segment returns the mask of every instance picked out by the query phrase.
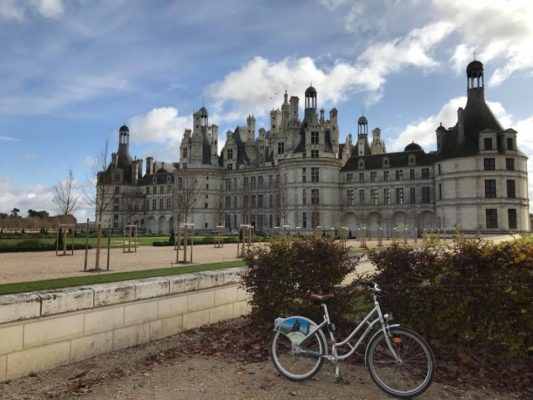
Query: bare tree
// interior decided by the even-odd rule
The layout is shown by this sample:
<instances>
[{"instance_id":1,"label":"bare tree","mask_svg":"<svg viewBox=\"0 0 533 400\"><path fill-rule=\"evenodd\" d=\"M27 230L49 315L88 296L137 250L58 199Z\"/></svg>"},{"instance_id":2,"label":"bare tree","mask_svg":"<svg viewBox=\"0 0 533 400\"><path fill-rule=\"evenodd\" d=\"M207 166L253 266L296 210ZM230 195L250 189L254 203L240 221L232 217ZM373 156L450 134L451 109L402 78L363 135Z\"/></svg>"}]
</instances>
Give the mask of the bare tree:
<instances>
[{"instance_id":1,"label":"bare tree","mask_svg":"<svg viewBox=\"0 0 533 400\"><path fill-rule=\"evenodd\" d=\"M61 223L66 224L68 220L68 216L78 209L79 205L79 196L76 191L74 177L72 169L68 170L67 178L63 181L58 182L54 187L53 207L60 217ZM63 254L66 254L67 246L67 242L66 238L67 234L67 229L63 229Z\"/></svg>"},{"instance_id":2,"label":"bare tree","mask_svg":"<svg viewBox=\"0 0 533 400\"><path fill-rule=\"evenodd\" d=\"M189 220L194 211L196 204L196 200L199 190L199 184L196 176L187 169L180 169L175 172L174 178L175 180L173 195L175 216L176 215L176 224L189 222Z\"/></svg>"},{"instance_id":3,"label":"bare tree","mask_svg":"<svg viewBox=\"0 0 533 400\"><path fill-rule=\"evenodd\" d=\"M90 170L90 176L86 185L83 191L86 201L95 208L96 220L96 236L97 234L95 269L100 269L101 238L102 230L102 221L104 213L111 209L116 194L113 184L113 178L111 174L107 172L109 165L109 143L106 141L104 146L98 150Z\"/></svg>"}]
</instances>

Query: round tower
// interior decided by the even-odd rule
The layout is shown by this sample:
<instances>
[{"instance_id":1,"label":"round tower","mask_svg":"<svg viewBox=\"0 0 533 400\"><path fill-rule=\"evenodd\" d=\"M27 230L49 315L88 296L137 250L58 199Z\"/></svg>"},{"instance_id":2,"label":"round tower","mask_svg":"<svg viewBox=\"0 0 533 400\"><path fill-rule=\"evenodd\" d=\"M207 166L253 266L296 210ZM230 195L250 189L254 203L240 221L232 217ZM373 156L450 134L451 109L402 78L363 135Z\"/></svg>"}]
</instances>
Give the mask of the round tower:
<instances>
[{"instance_id":1,"label":"round tower","mask_svg":"<svg viewBox=\"0 0 533 400\"><path fill-rule=\"evenodd\" d=\"M305 94L305 108L308 109L316 109L317 105L317 93L316 89L312 86L310 86L306 89Z\"/></svg>"},{"instance_id":2,"label":"round tower","mask_svg":"<svg viewBox=\"0 0 533 400\"><path fill-rule=\"evenodd\" d=\"M368 134L368 122L367 118L363 115L364 116L359 117L358 122L358 134Z\"/></svg>"}]
</instances>

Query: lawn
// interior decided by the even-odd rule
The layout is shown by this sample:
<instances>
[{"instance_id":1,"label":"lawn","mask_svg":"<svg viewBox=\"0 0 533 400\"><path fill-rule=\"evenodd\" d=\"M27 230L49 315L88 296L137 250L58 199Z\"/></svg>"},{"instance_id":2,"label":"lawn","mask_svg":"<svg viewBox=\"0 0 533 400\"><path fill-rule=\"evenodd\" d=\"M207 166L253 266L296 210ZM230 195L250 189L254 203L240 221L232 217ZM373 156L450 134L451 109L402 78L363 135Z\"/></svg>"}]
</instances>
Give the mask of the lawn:
<instances>
[{"instance_id":1,"label":"lawn","mask_svg":"<svg viewBox=\"0 0 533 400\"><path fill-rule=\"evenodd\" d=\"M82 276L29 282L21 282L5 284L0 284L0 295L12 294L26 292L56 289L79 286L83 286L146 278L157 277L212 270L241 267L245 265L240 259L235 261L229 261L205 264L176 266L174 267L135 271L99 274L97 273L88 273Z\"/></svg>"}]
</instances>

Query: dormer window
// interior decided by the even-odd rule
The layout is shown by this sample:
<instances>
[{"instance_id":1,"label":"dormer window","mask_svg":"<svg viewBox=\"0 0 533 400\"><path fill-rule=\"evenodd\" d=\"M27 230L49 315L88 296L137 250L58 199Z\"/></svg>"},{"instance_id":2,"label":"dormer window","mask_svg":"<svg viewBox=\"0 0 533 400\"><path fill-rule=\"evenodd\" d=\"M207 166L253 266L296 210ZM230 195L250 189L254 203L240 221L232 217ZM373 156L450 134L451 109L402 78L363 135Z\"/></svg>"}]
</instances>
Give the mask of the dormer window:
<instances>
[{"instance_id":1,"label":"dormer window","mask_svg":"<svg viewBox=\"0 0 533 400\"><path fill-rule=\"evenodd\" d=\"M389 162L388 158L384 158L383 161L383 165L384 167L388 167L389 166Z\"/></svg>"},{"instance_id":2,"label":"dormer window","mask_svg":"<svg viewBox=\"0 0 533 400\"><path fill-rule=\"evenodd\" d=\"M364 168L365 164L364 166L364 162L363 160L359 160L359 168Z\"/></svg>"},{"instance_id":3,"label":"dormer window","mask_svg":"<svg viewBox=\"0 0 533 400\"><path fill-rule=\"evenodd\" d=\"M492 138L485 138L484 141L484 150L493 150Z\"/></svg>"},{"instance_id":4,"label":"dormer window","mask_svg":"<svg viewBox=\"0 0 533 400\"><path fill-rule=\"evenodd\" d=\"M311 144L314 145L318 145L319 143L319 133L315 131L311 132Z\"/></svg>"},{"instance_id":5,"label":"dormer window","mask_svg":"<svg viewBox=\"0 0 533 400\"><path fill-rule=\"evenodd\" d=\"M232 160L233 158L233 149L227 149L227 158L228 160Z\"/></svg>"},{"instance_id":6,"label":"dormer window","mask_svg":"<svg viewBox=\"0 0 533 400\"><path fill-rule=\"evenodd\" d=\"M153 184L156 184L157 182L157 178L154 176L152 179Z\"/></svg>"},{"instance_id":7,"label":"dormer window","mask_svg":"<svg viewBox=\"0 0 533 400\"><path fill-rule=\"evenodd\" d=\"M514 147L513 138L507 138L506 142L507 146L507 150L511 150L510 151L514 150Z\"/></svg>"}]
</instances>

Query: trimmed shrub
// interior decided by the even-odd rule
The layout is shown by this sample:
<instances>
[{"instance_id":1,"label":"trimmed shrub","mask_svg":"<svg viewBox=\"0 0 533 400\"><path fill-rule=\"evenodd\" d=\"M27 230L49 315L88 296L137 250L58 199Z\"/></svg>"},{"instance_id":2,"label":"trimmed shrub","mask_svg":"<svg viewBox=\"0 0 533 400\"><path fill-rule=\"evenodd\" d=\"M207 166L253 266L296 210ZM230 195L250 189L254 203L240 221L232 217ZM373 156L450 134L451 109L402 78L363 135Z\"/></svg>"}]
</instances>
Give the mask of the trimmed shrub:
<instances>
[{"instance_id":1,"label":"trimmed shrub","mask_svg":"<svg viewBox=\"0 0 533 400\"><path fill-rule=\"evenodd\" d=\"M493 356L501 360L527 361L533 359L533 317L531 303L533 296L533 244L522 239L498 244L477 240L459 239L453 247L429 246L418 250L396 244L379 251L370 251L369 258L376 267L375 279L387 292L382 301L384 311L392 311L395 320L416 330L442 350L447 349L454 351L458 348L471 352Z\"/></svg>"},{"instance_id":2,"label":"trimmed shrub","mask_svg":"<svg viewBox=\"0 0 533 400\"><path fill-rule=\"evenodd\" d=\"M302 315L319 320L321 313L320 308L313 304L309 298L311 293L330 293L336 296L327 303L334 318L342 316L351 311L352 302L347 300L354 288L339 286L350 272L354 272L357 260L349 256L348 251L329 239L299 239L282 238L270 242L269 246L255 248L245 255L245 260L248 268L243 277L243 288L251 293L252 317L257 320L271 322L278 316Z\"/></svg>"}]
</instances>

